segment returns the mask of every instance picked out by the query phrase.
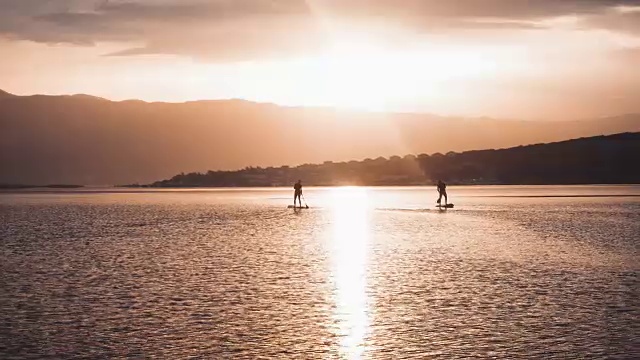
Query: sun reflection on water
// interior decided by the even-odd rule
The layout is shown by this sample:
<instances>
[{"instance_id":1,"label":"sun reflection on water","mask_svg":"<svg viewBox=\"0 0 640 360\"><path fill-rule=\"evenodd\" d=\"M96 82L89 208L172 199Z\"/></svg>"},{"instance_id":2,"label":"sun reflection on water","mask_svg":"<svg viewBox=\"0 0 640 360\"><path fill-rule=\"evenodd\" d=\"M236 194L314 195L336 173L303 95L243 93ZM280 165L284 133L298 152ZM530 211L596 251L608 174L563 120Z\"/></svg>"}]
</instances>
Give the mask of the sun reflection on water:
<instances>
[{"instance_id":1,"label":"sun reflection on water","mask_svg":"<svg viewBox=\"0 0 640 360\"><path fill-rule=\"evenodd\" d=\"M335 304L334 322L335 326L334 332L339 338L340 354L342 358L355 359L361 358L365 350L365 338L367 334L369 325L368 310L368 300L366 290L367 249L370 236L370 225L369 218L370 214L369 199L367 189L354 187L333 188L331 195L332 203L332 217L333 229L330 241L332 265L332 277L335 288L334 298Z\"/></svg>"}]
</instances>

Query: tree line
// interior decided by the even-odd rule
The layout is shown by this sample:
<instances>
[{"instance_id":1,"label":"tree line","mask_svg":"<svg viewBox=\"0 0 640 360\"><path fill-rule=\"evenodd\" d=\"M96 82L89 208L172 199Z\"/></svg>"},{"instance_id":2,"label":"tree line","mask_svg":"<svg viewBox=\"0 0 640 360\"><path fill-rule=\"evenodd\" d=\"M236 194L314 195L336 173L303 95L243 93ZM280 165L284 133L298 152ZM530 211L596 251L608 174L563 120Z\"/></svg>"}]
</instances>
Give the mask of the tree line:
<instances>
[{"instance_id":1,"label":"tree line","mask_svg":"<svg viewBox=\"0 0 640 360\"><path fill-rule=\"evenodd\" d=\"M529 145L510 148L470 151L459 153L452 152L445 154L438 153L430 155L426 154L384 157L359 161L339 162L327 161L321 164L305 164L293 167L288 166L274 167L249 167L234 171L209 171L205 173L181 173L169 179L146 185L130 185L148 187L254 187L289 186L299 179L306 185L328 186L337 185L421 185L432 184L440 179L451 184L601 184L640 183L640 137L640 133L623 133L614 135L583 138L554 143Z\"/></svg>"}]
</instances>

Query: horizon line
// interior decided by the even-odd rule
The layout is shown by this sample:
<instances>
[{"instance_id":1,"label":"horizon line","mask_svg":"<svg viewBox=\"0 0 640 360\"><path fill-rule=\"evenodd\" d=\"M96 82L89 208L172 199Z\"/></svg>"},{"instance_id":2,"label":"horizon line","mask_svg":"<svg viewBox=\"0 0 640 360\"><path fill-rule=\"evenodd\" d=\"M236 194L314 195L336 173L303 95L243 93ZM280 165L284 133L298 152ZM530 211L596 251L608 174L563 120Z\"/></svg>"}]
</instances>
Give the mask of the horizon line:
<instances>
[{"instance_id":1,"label":"horizon line","mask_svg":"<svg viewBox=\"0 0 640 360\"><path fill-rule=\"evenodd\" d=\"M35 97L39 96L46 97L82 97L114 103L138 102L146 104L173 104L177 105L194 103L213 102L242 102L262 106L271 106L286 109L305 109L320 110L347 113L374 114L416 115L436 117L444 119L451 118L459 118L477 120L525 121L543 121L547 122L562 121L584 121L615 118L629 116L640 115L640 111L614 114L588 118L547 119L495 117L485 115L455 114L444 114L422 111L377 110L327 105L289 105L272 102L251 100L237 97L221 98L205 98L181 101L164 101L146 100L134 98L119 100L93 95L86 93L64 94L35 93L31 94L18 94L7 91L0 88L0 101L4 93L5 97Z\"/></svg>"}]
</instances>

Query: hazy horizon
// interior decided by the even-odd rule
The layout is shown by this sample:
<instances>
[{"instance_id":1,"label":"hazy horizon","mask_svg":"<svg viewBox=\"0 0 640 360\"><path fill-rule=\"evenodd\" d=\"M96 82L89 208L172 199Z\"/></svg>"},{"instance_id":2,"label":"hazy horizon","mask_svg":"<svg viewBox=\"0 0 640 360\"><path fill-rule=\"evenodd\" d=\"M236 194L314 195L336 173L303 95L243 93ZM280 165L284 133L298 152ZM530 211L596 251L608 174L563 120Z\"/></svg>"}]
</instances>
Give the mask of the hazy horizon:
<instances>
[{"instance_id":1,"label":"hazy horizon","mask_svg":"<svg viewBox=\"0 0 640 360\"><path fill-rule=\"evenodd\" d=\"M581 117L577 117L573 118L569 116L545 119L539 118L529 118L523 115L519 116L505 117L494 117L480 114L476 115L469 115L453 113L436 113L424 108L424 111L413 111L407 110L392 111L377 109L358 109L346 108L330 105L292 105L280 104L272 102L246 99L240 98L206 98L190 100L163 101L147 100L137 98L115 99L103 97L88 93L74 93L66 94L42 93L20 94L13 93L4 89L0 85L0 93L4 92L10 96L25 97L41 96L58 97L87 97L99 99L115 103L130 102L141 102L149 104L173 104L175 105L202 102L219 102L234 101L252 103L258 105L274 106L279 108L288 109L307 109L331 111L348 114L383 114L408 115L419 115L430 116L436 118L454 118L480 120L500 120L523 121L581 121L599 119L616 118L620 117L640 115L640 110L632 112L615 112L589 118Z\"/></svg>"}]
</instances>

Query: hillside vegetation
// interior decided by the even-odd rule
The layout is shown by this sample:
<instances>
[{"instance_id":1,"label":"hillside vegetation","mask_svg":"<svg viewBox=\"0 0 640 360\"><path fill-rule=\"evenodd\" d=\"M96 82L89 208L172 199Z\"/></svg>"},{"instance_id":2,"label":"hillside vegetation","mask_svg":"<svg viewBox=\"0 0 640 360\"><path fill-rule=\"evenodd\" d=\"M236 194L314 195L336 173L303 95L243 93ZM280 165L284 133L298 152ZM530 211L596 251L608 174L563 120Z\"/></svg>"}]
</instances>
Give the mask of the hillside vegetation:
<instances>
[{"instance_id":1,"label":"hillside vegetation","mask_svg":"<svg viewBox=\"0 0 640 360\"><path fill-rule=\"evenodd\" d=\"M514 147L506 149L469 151L460 153L408 155L403 157L396 156L358 161L302 165L295 167L250 167L237 171L211 171L204 173L179 174L170 179L147 185L153 187L220 187L243 186L288 186L298 179L302 179L305 185L411 185L430 184L440 179L453 184L603 184L640 183L640 133L623 133L614 135L583 138L554 143Z\"/></svg>"}]
</instances>

